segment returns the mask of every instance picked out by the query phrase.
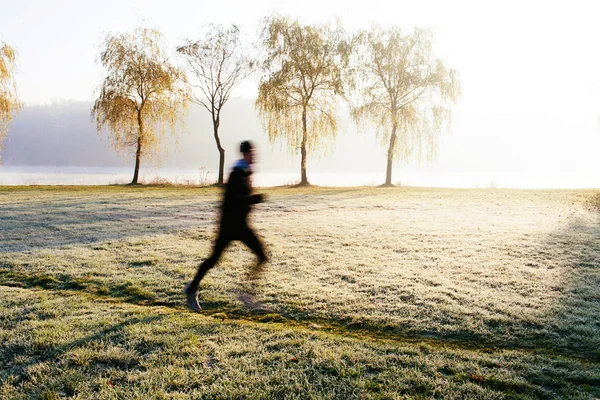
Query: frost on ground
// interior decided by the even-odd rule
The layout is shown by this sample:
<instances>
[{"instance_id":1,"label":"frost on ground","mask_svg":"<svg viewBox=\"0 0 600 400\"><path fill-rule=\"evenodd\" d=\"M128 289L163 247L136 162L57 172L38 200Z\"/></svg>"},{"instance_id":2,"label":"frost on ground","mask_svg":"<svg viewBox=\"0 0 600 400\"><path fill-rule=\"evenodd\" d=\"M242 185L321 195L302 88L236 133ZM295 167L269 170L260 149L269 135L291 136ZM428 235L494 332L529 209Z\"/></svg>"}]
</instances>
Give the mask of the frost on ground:
<instances>
[{"instance_id":1,"label":"frost on ground","mask_svg":"<svg viewBox=\"0 0 600 400\"><path fill-rule=\"evenodd\" d=\"M267 189L268 202L255 207L252 222L273 256L261 283L260 300L273 312L268 316L255 315L238 301L247 270L253 261L251 253L240 244L232 244L219 264L202 282L200 296L206 315L249 321L270 321L349 335L491 351L501 349L577 359L594 364L600 362L600 192L589 190L458 190L410 188L302 189ZM216 231L219 190L212 188L156 187L102 187L94 188L0 188L0 285L81 295L140 306L164 306L177 311L184 305L181 291L211 247Z\"/></svg>"}]
</instances>

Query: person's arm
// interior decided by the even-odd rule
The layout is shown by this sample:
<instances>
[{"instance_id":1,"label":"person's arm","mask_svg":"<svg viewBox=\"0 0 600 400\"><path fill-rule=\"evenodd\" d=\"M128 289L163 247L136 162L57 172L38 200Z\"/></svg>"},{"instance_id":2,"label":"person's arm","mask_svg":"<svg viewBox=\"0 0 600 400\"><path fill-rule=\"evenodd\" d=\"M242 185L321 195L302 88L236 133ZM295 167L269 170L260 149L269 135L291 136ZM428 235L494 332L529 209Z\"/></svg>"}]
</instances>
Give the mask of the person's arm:
<instances>
[{"instance_id":1,"label":"person's arm","mask_svg":"<svg viewBox=\"0 0 600 400\"><path fill-rule=\"evenodd\" d=\"M254 195L244 196L249 205L257 204L263 201L264 197L262 194L252 194Z\"/></svg>"}]
</instances>

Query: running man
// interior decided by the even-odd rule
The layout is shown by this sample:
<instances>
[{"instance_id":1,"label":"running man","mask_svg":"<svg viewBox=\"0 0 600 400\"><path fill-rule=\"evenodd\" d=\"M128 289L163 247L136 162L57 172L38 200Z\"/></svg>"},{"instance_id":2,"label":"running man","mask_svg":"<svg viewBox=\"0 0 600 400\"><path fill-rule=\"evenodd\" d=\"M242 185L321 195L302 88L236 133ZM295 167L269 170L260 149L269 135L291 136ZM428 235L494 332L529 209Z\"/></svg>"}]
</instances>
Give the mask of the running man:
<instances>
[{"instance_id":1,"label":"running man","mask_svg":"<svg viewBox=\"0 0 600 400\"><path fill-rule=\"evenodd\" d=\"M240 152L244 155L234 166L227 182L221 210L221 218L219 234L214 245L212 255L201 264L193 280L185 289L188 308L195 311L201 311L197 296L199 284L205 275L218 261L222 253L231 241L238 240L246 244L258 257L258 263L250 272L249 279L255 280L268 259L264 252L262 244L259 239L248 225L247 219L251 206L263 201L263 196L259 194L251 194L252 189L250 177L254 160L254 151L252 143L248 141L243 141L240 146Z\"/></svg>"}]
</instances>

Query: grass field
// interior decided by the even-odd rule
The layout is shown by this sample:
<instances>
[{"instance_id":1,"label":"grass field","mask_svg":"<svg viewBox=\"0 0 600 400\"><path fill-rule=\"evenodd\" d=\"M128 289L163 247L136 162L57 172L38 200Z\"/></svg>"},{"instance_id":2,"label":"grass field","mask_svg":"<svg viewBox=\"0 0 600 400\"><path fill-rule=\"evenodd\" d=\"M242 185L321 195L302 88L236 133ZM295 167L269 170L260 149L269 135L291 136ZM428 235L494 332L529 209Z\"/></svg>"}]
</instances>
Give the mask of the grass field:
<instances>
[{"instance_id":1,"label":"grass field","mask_svg":"<svg viewBox=\"0 0 600 400\"><path fill-rule=\"evenodd\" d=\"M0 187L0 398L205 399L272 398L306 399L479 398L600 398L600 192L591 190L456 190L411 188L307 189L267 189L268 202L255 207L252 221L272 256L257 295L270 311L250 311L238 299L254 257L242 245L234 244L201 284L200 300L205 310L198 314L185 311L182 290L209 251L214 238L220 194L216 188L111 186L105 187Z\"/></svg>"}]
</instances>

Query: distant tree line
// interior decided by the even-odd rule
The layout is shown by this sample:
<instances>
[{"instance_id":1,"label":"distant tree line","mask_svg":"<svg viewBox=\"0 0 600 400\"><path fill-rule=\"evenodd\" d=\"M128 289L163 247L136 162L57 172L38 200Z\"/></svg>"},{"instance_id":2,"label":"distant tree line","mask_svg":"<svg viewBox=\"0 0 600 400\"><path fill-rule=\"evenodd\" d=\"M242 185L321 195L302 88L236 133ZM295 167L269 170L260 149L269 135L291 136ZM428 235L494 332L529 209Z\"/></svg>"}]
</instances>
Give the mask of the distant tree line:
<instances>
[{"instance_id":1,"label":"distant tree line","mask_svg":"<svg viewBox=\"0 0 600 400\"><path fill-rule=\"evenodd\" d=\"M271 142L283 141L293 153L301 155L300 185L308 185L307 154L324 154L334 143L338 129L338 108L341 100L347 102L354 120L362 131L371 132L387 147L386 185L392 185L392 169L394 160L406 161L412 157L429 158L436 156L439 136L451 124L452 108L461 94L458 73L433 54L433 32L425 29L403 30L398 27L384 28L376 25L351 35L340 26L321 24L307 25L288 17L275 15L263 19L257 44L259 56L252 56L238 26L207 25L201 38L183 40L174 50L183 67L179 67L170 56L161 33L155 29L138 28L131 33L108 34L102 44L99 59L105 74L100 86L91 112L98 131L108 130L110 140L117 152L131 152L136 156L132 185L137 183L142 158L158 158L167 134L176 135L184 129L183 118L188 102L199 104L210 114L215 142L219 155L218 184L223 184L225 153L219 133L223 109L233 90L243 81L255 73L259 80L255 107ZM12 117L19 108L14 77L15 51L0 42L0 145Z\"/></svg>"}]
</instances>

